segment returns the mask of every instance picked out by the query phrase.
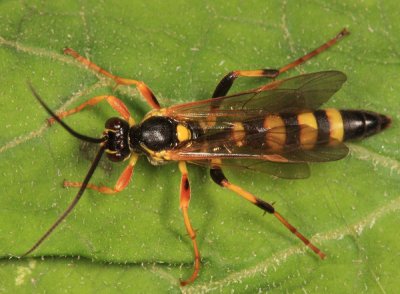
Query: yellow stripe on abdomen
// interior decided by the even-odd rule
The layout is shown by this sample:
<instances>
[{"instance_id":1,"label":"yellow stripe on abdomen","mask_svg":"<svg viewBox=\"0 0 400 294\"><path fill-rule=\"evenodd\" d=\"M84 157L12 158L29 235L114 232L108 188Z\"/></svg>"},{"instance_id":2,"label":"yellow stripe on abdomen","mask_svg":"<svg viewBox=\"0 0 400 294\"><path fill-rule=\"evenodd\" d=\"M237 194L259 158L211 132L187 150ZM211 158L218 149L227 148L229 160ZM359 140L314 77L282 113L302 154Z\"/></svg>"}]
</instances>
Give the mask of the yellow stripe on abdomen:
<instances>
[{"instance_id":1,"label":"yellow stripe on abdomen","mask_svg":"<svg viewBox=\"0 0 400 294\"><path fill-rule=\"evenodd\" d=\"M307 113L302 113L298 115L297 119L300 126L300 144L303 149L312 149L315 145L317 141L318 137L318 128L316 119L313 113L309 112Z\"/></svg>"},{"instance_id":2,"label":"yellow stripe on abdomen","mask_svg":"<svg viewBox=\"0 0 400 294\"><path fill-rule=\"evenodd\" d=\"M272 115L267 115L264 120L264 124L263 125L266 130L266 138L265 138L267 146L273 150L278 150L282 149L285 145L286 139L286 133L285 124L283 120L280 116L275 114L270 114Z\"/></svg>"},{"instance_id":3,"label":"yellow stripe on abdomen","mask_svg":"<svg viewBox=\"0 0 400 294\"><path fill-rule=\"evenodd\" d=\"M336 140L340 142L342 142L344 137L344 129L342 116L339 110L335 109L326 109L325 111L329 122L330 130L329 129L330 135L330 144L334 144Z\"/></svg>"}]
</instances>

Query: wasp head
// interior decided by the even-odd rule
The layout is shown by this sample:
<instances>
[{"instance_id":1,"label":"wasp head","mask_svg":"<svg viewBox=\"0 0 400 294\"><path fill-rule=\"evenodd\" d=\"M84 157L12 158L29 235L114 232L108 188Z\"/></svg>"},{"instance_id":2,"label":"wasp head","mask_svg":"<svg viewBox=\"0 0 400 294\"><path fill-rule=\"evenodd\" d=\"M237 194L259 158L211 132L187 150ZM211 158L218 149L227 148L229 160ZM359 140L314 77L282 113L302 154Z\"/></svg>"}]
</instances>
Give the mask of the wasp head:
<instances>
[{"instance_id":1,"label":"wasp head","mask_svg":"<svg viewBox=\"0 0 400 294\"><path fill-rule=\"evenodd\" d=\"M130 128L128 122L120 118L114 117L107 120L105 124L105 129L104 134L107 138L106 145L106 150L107 156L110 160L115 162L124 160L130 157L131 151L129 147L129 141L128 136Z\"/></svg>"}]
</instances>

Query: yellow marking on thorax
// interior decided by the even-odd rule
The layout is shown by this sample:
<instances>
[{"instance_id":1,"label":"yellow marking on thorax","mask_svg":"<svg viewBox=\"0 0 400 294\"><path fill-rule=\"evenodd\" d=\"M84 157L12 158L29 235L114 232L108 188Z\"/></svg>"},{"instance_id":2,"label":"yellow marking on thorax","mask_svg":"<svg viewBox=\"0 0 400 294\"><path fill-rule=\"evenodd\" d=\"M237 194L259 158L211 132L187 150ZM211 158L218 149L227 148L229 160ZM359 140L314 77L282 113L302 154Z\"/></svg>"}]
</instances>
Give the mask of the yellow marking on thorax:
<instances>
[{"instance_id":1,"label":"yellow marking on thorax","mask_svg":"<svg viewBox=\"0 0 400 294\"><path fill-rule=\"evenodd\" d=\"M318 137L318 127L316 119L313 113L309 112L305 113L302 113L298 115L297 119L300 126L300 144L303 149L312 149L315 145L317 141Z\"/></svg>"},{"instance_id":2,"label":"yellow marking on thorax","mask_svg":"<svg viewBox=\"0 0 400 294\"><path fill-rule=\"evenodd\" d=\"M163 108L159 109L154 109L150 111L146 114L142 120L143 121L144 121L151 117L156 116L166 116L167 110L166 108Z\"/></svg>"},{"instance_id":3,"label":"yellow marking on thorax","mask_svg":"<svg viewBox=\"0 0 400 294\"><path fill-rule=\"evenodd\" d=\"M245 137L245 132L243 124L239 122L235 122L234 124L233 122L232 132L232 136L237 146L243 146L244 143L243 140Z\"/></svg>"},{"instance_id":4,"label":"yellow marking on thorax","mask_svg":"<svg viewBox=\"0 0 400 294\"><path fill-rule=\"evenodd\" d=\"M189 128L182 124L178 124L177 127L177 138L179 142L181 142L185 141L190 140L192 136L191 132Z\"/></svg>"},{"instance_id":5,"label":"yellow marking on thorax","mask_svg":"<svg viewBox=\"0 0 400 294\"><path fill-rule=\"evenodd\" d=\"M141 148L146 151L146 153L150 156L153 161L152 163L160 162L161 164L164 160L165 161L171 160L167 150L162 150L157 152L149 149L144 144L140 144Z\"/></svg>"},{"instance_id":6,"label":"yellow marking on thorax","mask_svg":"<svg viewBox=\"0 0 400 294\"><path fill-rule=\"evenodd\" d=\"M273 150L279 150L283 148L285 144L286 140L286 136L285 125L283 120L279 115L273 114L271 115L267 115L264 121L264 128L267 129L266 134L266 144ZM271 130L275 128L280 128L279 132L273 132L275 131Z\"/></svg>"},{"instance_id":7,"label":"yellow marking on thorax","mask_svg":"<svg viewBox=\"0 0 400 294\"><path fill-rule=\"evenodd\" d=\"M344 137L344 130L343 121L342 117L340 113L337 109L326 109L325 111L329 122L330 128L330 137L342 142ZM335 144L333 140L330 144Z\"/></svg>"}]
</instances>

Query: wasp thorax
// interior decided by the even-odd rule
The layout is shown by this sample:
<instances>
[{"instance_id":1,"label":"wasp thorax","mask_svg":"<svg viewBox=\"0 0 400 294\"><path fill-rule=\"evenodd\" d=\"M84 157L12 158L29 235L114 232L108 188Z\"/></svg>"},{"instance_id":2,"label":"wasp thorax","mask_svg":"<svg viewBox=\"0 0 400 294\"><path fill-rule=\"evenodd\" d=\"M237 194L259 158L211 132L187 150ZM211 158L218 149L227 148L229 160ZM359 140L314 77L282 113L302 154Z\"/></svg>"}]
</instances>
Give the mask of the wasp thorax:
<instances>
[{"instance_id":1,"label":"wasp thorax","mask_svg":"<svg viewBox=\"0 0 400 294\"><path fill-rule=\"evenodd\" d=\"M108 158L112 161L121 161L129 157L130 153L129 142L128 143L129 124L125 120L115 117L107 120L105 126L105 134L107 137L106 150Z\"/></svg>"},{"instance_id":2,"label":"wasp thorax","mask_svg":"<svg viewBox=\"0 0 400 294\"><path fill-rule=\"evenodd\" d=\"M159 116L155 116L149 118L142 122L140 126L131 128L129 136L130 136L131 148L140 149L144 147L153 151L158 151L163 150L170 149L177 145L178 141L176 136L177 122L170 118Z\"/></svg>"}]
</instances>

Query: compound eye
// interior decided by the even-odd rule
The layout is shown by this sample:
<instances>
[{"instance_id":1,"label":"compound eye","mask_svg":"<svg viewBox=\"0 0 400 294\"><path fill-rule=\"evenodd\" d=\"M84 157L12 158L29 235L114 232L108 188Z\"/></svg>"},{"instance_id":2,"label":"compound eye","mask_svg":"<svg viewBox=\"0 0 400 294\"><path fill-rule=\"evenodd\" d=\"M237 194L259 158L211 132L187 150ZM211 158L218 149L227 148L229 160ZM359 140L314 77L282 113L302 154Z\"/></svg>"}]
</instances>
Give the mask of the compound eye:
<instances>
[{"instance_id":1,"label":"compound eye","mask_svg":"<svg viewBox=\"0 0 400 294\"><path fill-rule=\"evenodd\" d=\"M118 130L126 126L127 124L127 122L117 117L113 117L113 118L108 119L105 124L105 127L108 129L114 130Z\"/></svg>"}]
</instances>

